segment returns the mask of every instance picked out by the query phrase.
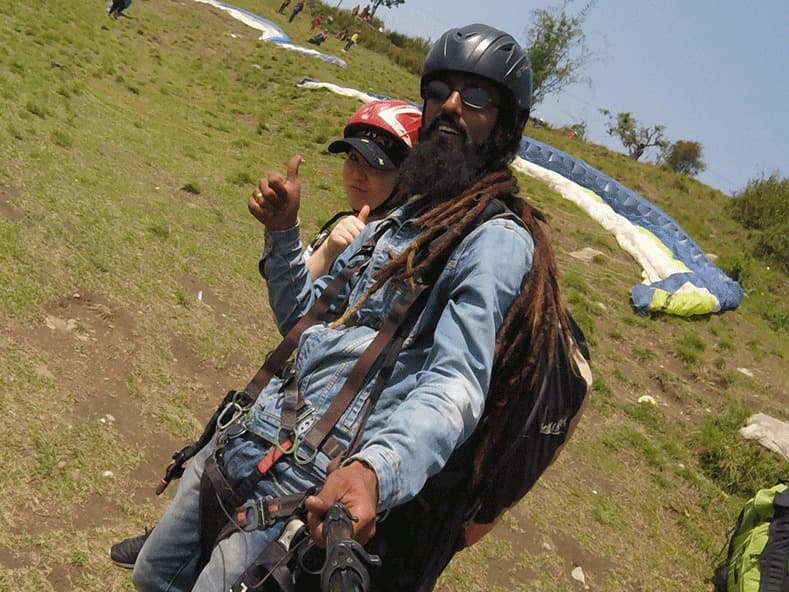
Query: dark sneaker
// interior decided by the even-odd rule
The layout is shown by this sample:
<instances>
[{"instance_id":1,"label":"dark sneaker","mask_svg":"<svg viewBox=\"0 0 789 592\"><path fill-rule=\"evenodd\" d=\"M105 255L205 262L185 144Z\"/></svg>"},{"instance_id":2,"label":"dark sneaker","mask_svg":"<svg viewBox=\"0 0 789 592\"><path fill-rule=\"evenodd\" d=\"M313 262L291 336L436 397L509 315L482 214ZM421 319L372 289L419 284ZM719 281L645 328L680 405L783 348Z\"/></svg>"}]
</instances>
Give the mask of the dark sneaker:
<instances>
[{"instance_id":1,"label":"dark sneaker","mask_svg":"<svg viewBox=\"0 0 789 592\"><path fill-rule=\"evenodd\" d=\"M145 542L153 529L146 529L144 534L121 541L112 545L110 552L110 557L113 562L121 567L132 569L141 550Z\"/></svg>"}]
</instances>

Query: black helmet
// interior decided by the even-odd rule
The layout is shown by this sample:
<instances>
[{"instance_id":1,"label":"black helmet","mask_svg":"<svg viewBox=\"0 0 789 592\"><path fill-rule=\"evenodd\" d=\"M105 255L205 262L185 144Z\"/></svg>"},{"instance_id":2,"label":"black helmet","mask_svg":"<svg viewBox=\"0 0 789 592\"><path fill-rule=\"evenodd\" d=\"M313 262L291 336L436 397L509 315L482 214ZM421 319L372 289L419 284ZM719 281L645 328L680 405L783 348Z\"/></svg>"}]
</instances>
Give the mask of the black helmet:
<instances>
[{"instance_id":1,"label":"black helmet","mask_svg":"<svg viewBox=\"0 0 789 592\"><path fill-rule=\"evenodd\" d=\"M445 32L431 48L424 62L422 80L429 79L440 72L449 71L467 72L484 77L500 85L511 92L519 111L528 115L532 101L532 70L528 55L512 36L504 32L484 24L473 24Z\"/></svg>"}]
</instances>

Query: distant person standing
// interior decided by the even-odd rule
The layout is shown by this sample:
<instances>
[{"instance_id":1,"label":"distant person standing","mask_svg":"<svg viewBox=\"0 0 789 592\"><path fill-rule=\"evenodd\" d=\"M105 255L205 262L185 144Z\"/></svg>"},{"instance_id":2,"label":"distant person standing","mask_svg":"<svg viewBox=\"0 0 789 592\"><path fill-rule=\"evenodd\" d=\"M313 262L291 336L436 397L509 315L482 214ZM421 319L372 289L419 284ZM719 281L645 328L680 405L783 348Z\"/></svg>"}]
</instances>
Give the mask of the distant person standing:
<instances>
[{"instance_id":1,"label":"distant person standing","mask_svg":"<svg viewBox=\"0 0 789 592\"><path fill-rule=\"evenodd\" d=\"M355 17L359 14L360 6L358 3L357 5L355 5L351 12L353 17Z\"/></svg>"},{"instance_id":2,"label":"distant person standing","mask_svg":"<svg viewBox=\"0 0 789 592\"><path fill-rule=\"evenodd\" d=\"M277 11L280 14L285 14L285 9L290 5L291 1L292 0L284 0Z\"/></svg>"},{"instance_id":3,"label":"distant person standing","mask_svg":"<svg viewBox=\"0 0 789 592\"><path fill-rule=\"evenodd\" d=\"M132 0L113 0L108 13L108 16L111 16L117 19L118 17L123 16L123 12L130 7Z\"/></svg>"},{"instance_id":4,"label":"distant person standing","mask_svg":"<svg viewBox=\"0 0 789 592\"><path fill-rule=\"evenodd\" d=\"M350 36L352 37L348 38L345 46L342 51L346 52L352 47L356 44L358 43L359 37L359 32L355 32Z\"/></svg>"},{"instance_id":5,"label":"distant person standing","mask_svg":"<svg viewBox=\"0 0 789 592\"><path fill-rule=\"evenodd\" d=\"M298 1L294 6L293 10L288 22L292 22L295 18L302 10L304 6L304 2L300 1Z\"/></svg>"},{"instance_id":6,"label":"distant person standing","mask_svg":"<svg viewBox=\"0 0 789 592\"><path fill-rule=\"evenodd\" d=\"M323 15L319 15L312 19L310 26L310 31L312 31L315 29L320 27L323 21Z\"/></svg>"}]
</instances>

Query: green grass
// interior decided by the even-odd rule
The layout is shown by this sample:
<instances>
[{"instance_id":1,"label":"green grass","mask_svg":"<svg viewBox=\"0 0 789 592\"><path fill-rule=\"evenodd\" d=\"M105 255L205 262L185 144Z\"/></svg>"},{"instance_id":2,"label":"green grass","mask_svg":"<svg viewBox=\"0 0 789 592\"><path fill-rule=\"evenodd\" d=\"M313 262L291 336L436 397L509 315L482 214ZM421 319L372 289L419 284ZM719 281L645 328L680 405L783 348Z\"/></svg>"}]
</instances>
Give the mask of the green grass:
<instances>
[{"instance_id":1,"label":"green grass","mask_svg":"<svg viewBox=\"0 0 789 592\"><path fill-rule=\"evenodd\" d=\"M127 19L108 19L103 6L55 0L44 4L7 0L0 4L0 387L0 430L7 435L0 450L0 590L132 590L127 572L114 568L105 556L110 543L153 523L169 501L150 494L170 453L194 437L225 390L245 384L278 339L256 264L262 247L262 228L247 214L246 201L259 176L282 170L292 154L303 154L301 223L307 236L343 204L338 159L325 151L359 103L354 99L294 86L305 76L412 100L418 99L418 80L411 70L412 53L400 57L400 66L363 43L345 55L347 70L258 41L256 32L204 4L135 1ZM789 469L775 455L739 438L738 431L748 412L762 411L786 419L787 278L778 268L753 255L758 240L733 221L726 208L729 198L699 183L550 130L529 128L529 135L574 154L644 194L668 212L745 285L748 295L739 310L696 320L635 316L629 302L629 288L640 280L640 269L612 238L572 204L534 179L520 177L521 193L546 213L561 272L561 288L591 342L595 386L587 411L565 453L531 492L480 545L458 555L437 590L574 590L570 561L581 561L593 589L631 591L650 581L654 590L701 590L744 497ZM289 24L276 11L279 0L239 0L236 4L278 22L297 41L308 37L308 18ZM580 262L568 254L588 245L603 253L591 262ZM643 393L656 398L657 408L635 403ZM334 54L343 44L332 38L321 48ZM116 422L99 422L111 410Z\"/></svg>"}]
</instances>

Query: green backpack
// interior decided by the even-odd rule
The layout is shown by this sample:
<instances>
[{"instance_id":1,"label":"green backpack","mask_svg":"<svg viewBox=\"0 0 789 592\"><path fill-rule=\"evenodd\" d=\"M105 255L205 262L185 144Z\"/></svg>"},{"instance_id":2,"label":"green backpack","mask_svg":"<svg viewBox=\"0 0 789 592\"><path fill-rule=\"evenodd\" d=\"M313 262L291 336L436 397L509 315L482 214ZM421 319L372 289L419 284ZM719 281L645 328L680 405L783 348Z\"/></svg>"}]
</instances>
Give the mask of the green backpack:
<instances>
[{"instance_id":1,"label":"green backpack","mask_svg":"<svg viewBox=\"0 0 789 592\"><path fill-rule=\"evenodd\" d=\"M745 503L730 541L728 554L723 573L722 592L789 592L789 482L783 482L773 487L760 490Z\"/></svg>"}]
</instances>

